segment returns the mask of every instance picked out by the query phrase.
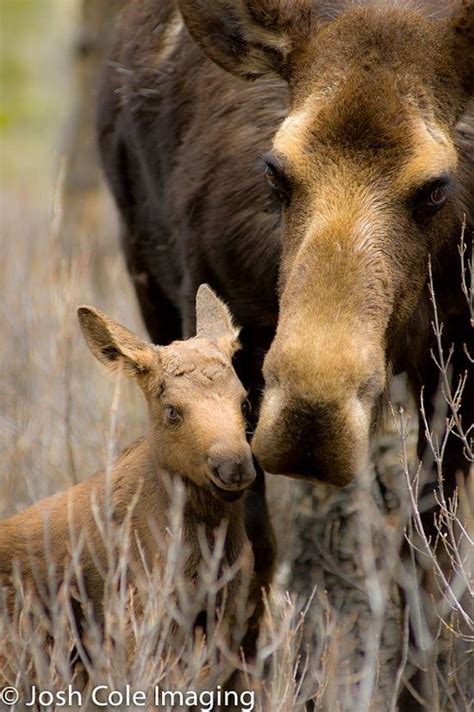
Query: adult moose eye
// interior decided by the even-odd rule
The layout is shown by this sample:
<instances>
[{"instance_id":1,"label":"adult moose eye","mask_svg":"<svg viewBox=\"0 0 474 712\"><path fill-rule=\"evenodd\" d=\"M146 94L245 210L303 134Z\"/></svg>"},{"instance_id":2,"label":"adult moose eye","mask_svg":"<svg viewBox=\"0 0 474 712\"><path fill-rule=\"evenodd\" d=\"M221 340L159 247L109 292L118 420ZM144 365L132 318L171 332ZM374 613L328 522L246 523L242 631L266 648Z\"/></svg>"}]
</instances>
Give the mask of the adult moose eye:
<instances>
[{"instance_id":1,"label":"adult moose eye","mask_svg":"<svg viewBox=\"0 0 474 712\"><path fill-rule=\"evenodd\" d=\"M166 405L164 410L165 418L168 424L175 425L181 421L182 417L177 408L171 405Z\"/></svg>"},{"instance_id":2,"label":"adult moose eye","mask_svg":"<svg viewBox=\"0 0 474 712\"><path fill-rule=\"evenodd\" d=\"M442 207L446 201L448 196L448 184L438 185L439 186L434 187L430 194L429 199L429 205L436 208Z\"/></svg>"},{"instance_id":3,"label":"adult moose eye","mask_svg":"<svg viewBox=\"0 0 474 712\"><path fill-rule=\"evenodd\" d=\"M448 179L437 179L430 182L424 186L416 193L413 205L413 212L415 219L425 219L436 213L446 204L449 194L450 184Z\"/></svg>"},{"instance_id":4,"label":"adult moose eye","mask_svg":"<svg viewBox=\"0 0 474 712\"><path fill-rule=\"evenodd\" d=\"M291 198L291 187L288 180L279 166L270 159L265 159L265 168L264 175L267 182L270 186L272 190L282 204L289 205Z\"/></svg>"}]
</instances>

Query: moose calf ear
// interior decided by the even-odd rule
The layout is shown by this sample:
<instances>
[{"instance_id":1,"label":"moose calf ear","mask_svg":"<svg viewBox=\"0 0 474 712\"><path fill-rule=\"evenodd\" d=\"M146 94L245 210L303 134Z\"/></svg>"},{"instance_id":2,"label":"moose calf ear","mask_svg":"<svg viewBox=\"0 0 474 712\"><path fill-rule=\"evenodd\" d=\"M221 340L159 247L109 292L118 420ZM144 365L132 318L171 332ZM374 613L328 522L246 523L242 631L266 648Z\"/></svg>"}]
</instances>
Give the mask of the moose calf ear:
<instances>
[{"instance_id":1,"label":"moose calf ear","mask_svg":"<svg viewBox=\"0 0 474 712\"><path fill-rule=\"evenodd\" d=\"M90 306L80 306L77 311L80 324L86 343L93 354L98 360L112 370L123 368L126 374L136 376L149 371L156 359L157 354L156 349L116 322L99 310Z\"/></svg>"},{"instance_id":2,"label":"moose calf ear","mask_svg":"<svg viewBox=\"0 0 474 712\"><path fill-rule=\"evenodd\" d=\"M197 336L206 337L217 344L219 348L231 357L239 347L238 335L240 330L234 326L231 314L228 308L224 303L207 284L202 284L197 291L196 300L196 320Z\"/></svg>"},{"instance_id":3,"label":"moose calf ear","mask_svg":"<svg viewBox=\"0 0 474 712\"><path fill-rule=\"evenodd\" d=\"M288 58L294 48L299 47L306 36L310 33L313 10L315 4L314 0L243 0L179 0L179 7L188 29L193 38L206 55L224 69L246 78L254 78L270 72L274 72L284 77L286 73Z\"/></svg>"}]
</instances>

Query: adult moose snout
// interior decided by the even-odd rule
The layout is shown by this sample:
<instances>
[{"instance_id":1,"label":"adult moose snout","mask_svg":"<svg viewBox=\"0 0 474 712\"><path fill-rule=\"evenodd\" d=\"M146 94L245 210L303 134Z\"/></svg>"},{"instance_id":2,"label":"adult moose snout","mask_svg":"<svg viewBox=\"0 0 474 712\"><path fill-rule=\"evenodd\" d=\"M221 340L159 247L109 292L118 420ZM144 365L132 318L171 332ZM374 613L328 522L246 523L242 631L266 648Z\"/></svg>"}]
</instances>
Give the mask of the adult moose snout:
<instances>
[{"instance_id":1,"label":"adult moose snout","mask_svg":"<svg viewBox=\"0 0 474 712\"><path fill-rule=\"evenodd\" d=\"M365 364L363 354L356 366L347 355L357 353L353 343L350 352L335 338L336 348L311 349L309 359L308 352L282 352L278 338L268 355L265 370L267 384L261 407L259 420L252 446L255 456L266 472L326 482L339 486L347 485L366 465L371 431L374 424L375 405L384 388L383 355L369 350ZM359 354L368 349L360 347Z\"/></svg>"}]
</instances>

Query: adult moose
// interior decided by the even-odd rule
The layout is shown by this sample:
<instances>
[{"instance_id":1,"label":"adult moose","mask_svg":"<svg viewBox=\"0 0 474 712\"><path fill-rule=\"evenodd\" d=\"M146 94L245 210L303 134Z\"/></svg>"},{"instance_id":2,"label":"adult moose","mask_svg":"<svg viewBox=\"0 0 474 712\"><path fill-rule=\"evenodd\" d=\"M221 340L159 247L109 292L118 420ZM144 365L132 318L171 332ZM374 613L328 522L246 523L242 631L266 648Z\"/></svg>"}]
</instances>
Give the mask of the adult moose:
<instances>
[{"instance_id":1,"label":"adult moose","mask_svg":"<svg viewBox=\"0 0 474 712\"><path fill-rule=\"evenodd\" d=\"M277 321L277 275L279 271L280 319L264 368L266 386L253 449L267 471L324 480L341 485L350 481L362 465L390 373L407 369L418 394L421 381L435 385L429 362L430 312L426 289L428 255L432 256L435 282L447 343L470 339L467 307L459 288L458 244L463 213L471 217L473 178L472 135L455 131L457 123L467 110L474 77L474 12L471 0L455 6L448 17L433 18L402 3L349 5L325 14L314 0L207 0L203 1L131 0L125 14L113 62L106 71L99 114L100 141L107 174L124 219L124 247L148 329L157 342L193 332L193 297L200 282L208 281L226 298L243 330L251 364L269 344ZM468 469L457 442L452 442L452 469ZM471 378L464 404L474 404ZM265 173L278 206L266 190L261 172ZM467 368L460 349L457 370ZM253 373L249 385L259 386Z\"/></svg>"},{"instance_id":2,"label":"adult moose","mask_svg":"<svg viewBox=\"0 0 474 712\"><path fill-rule=\"evenodd\" d=\"M474 86L474 7L471 0L452 4L429 2L413 10L408 2L346 3L309 0L131 0L124 15L113 58L104 76L99 113L100 142L106 172L124 221L123 244L147 326L153 338L161 342L192 332L194 294L200 282L208 282L227 300L242 331L247 360L241 369L255 402L260 386L260 365L265 352L265 387L253 447L264 470L343 485L351 481L363 467L392 372L407 371L417 397L423 382L428 411L438 384L437 372L428 355L432 336L427 280L430 255L446 345L454 342L453 378L471 366L461 345L472 340L467 305L460 288L458 247L463 214L472 226L474 120L468 109ZM470 468L459 439L451 436L446 453L446 487L452 491L456 471ZM467 427L473 418L474 378L467 380L461 416Z\"/></svg>"}]
</instances>

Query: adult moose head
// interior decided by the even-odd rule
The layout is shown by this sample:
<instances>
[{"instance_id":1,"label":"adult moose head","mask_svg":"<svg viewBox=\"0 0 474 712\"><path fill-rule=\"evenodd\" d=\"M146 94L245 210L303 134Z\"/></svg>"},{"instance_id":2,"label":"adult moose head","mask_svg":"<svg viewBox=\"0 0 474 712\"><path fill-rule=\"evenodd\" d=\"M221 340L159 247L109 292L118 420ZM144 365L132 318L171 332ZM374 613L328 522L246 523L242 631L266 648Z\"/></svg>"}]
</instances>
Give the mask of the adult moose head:
<instances>
[{"instance_id":1,"label":"adult moose head","mask_svg":"<svg viewBox=\"0 0 474 712\"><path fill-rule=\"evenodd\" d=\"M400 3L350 4L331 19L312 0L180 0L179 6L190 34L208 57L226 70L249 80L275 73L289 83L290 111L274 136L272 148L264 160L267 180L281 204L283 237L280 270L280 312L276 335L264 363L265 389L253 448L261 465L269 472L326 480L342 486L350 481L364 464L390 372L408 368L417 357L417 341L427 337L430 328L425 288L429 255L436 267L453 263L463 213L468 211L466 185L469 165L456 146L455 125L466 108L474 86L474 12L471 0L452 6L452 11L436 18ZM454 294L456 278L446 265L445 279ZM449 289L445 312L460 312L449 304Z\"/></svg>"}]
</instances>

